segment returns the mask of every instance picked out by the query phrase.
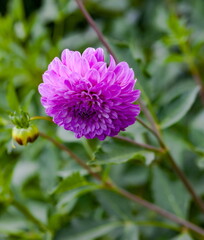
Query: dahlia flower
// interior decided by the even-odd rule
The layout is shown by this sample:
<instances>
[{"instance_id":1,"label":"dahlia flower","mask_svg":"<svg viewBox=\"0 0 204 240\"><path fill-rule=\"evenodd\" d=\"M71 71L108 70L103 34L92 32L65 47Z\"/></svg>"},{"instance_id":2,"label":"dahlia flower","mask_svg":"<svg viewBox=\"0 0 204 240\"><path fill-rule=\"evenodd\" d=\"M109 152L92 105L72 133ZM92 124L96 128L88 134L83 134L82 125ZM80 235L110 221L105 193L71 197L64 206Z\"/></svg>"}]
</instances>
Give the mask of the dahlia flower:
<instances>
[{"instance_id":1,"label":"dahlia flower","mask_svg":"<svg viewBox=\"0 0 204 240\"><path fill-rule=\"evenodd\" d=\"M132 104L140 97L140 90L134 90L135 80L133 71L126 62L121 62L116 64L112 56L110 56L110 62L108 65L104 60L104 53L102 48L88 48L81 54L77 51L71 51L66 49L62 52L61 59L56 57L49 65L47 70L43 75L43 82L39 86L39 91L41 95L41 102L45 109L46 114L52 117L54 122L58 125L63 127L67 130L74 131L76 138L84 137L89 139L96 138L103 140L108 136L114 136L136 121L135 117L140 113L140 106Z\"/></svg>"}]
</instances>

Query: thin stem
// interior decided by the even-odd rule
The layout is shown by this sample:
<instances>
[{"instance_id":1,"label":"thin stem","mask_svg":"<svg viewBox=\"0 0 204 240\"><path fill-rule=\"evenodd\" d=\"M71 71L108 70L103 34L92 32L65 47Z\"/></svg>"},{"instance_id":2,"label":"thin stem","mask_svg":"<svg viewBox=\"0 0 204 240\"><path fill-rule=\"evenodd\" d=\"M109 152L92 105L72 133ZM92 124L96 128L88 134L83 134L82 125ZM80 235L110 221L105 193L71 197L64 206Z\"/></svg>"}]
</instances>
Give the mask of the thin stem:
<instances>
[{"instance_id":1,"label":"thin stem","mask_svg":"<svg viewBox=\"0 0 204 240\"><path fill-rule=\"evenodd\" d=\"M45 120L53 123L52 118L51 117L41 116L35 116L30 118L31 121L36 120Z\"/></svg>"},{"instance_id":2,"label":"thin stem","mask_svg":"<svg viewBox=\"0 0 204 240\"><path fill-rule=\"evenodd\" d=\"M148 126L142 119L138 118L137 117L137 121L143 126L151 132L152 132L152 133L157 139L161 147L165 150L166 150L166 147L159 133L158 134L158 130L155 130Z\"/></svg>"},{"instance_id":3,"label":"thin stem","mask_svg":"<svg viewBox=\"0 0 204 240\"><path fill-rule=\"evenodd\" d=\"M165 151L163 149L159 148L146 144L137 142L128 138L121 136L116 136L112 138L118 139L123 141L128 142L132 144L140 147L150 151L162 153Z\"/></svg>"},{"instance_id":4,"label":"thin stem","mask_svg":"<svg viewBox=\"0 0 204 240\"><path fill-rule=\"evenodd\" d=\"M50 232L49 228L43 223L40 221L34 216L32 214L24 205L17 201L18 200L13 199L11 202L13 206L14 206L22 213L32 222L38 226L40 230L44 231L45 232Z\"/></svg>"},{"instance_id":5,"label":"thin stem","mask_svg":"<svg viewBox=\"0 0 204 240\"><path fill-rule=\"evenodd\" d=\"M155 135L157 136L157 133L154 131L156 130L154 130L150 127L141 119L137 117L137 121L143 126Z\"/></svg>"},{"instance_id":6,"label":"thin stem","mask_svg":"<svg viewBox=\"0 0 204 240\"><path fill-rule=\"evenodd\" d=\"M84 6L81 0L76 0L76 2L79 8L85 17L92 28L93 28L97 35L99 39L106 48L108 52L112 55L116 62L118 62L118 61L115 55L110 46L104 37L102 33L97 26L95 22Z\"/></svg>"},{"instance_id":7,"label":"thin stem","mask_svg":"<svg viewBox=\"0 0 204 240\"><path fill-rule=\"evenodd\" d=\"M180 228L174 225L169 225L169 224L157 221L132 221L134 222L130 221L133 223L137 225L144 226L150 226L169 229L179 232L180 232Z\"/></svg>"},{"instance_id":8,"label":"thin stem","mask_svg":"<svg viewBox=\"0 0 204 240\"><path fill-rule=\"evenodd\" d=\"M158 128L157 124L155 122L154 118L153 118L151 113L147 107L146 108L145 104L142 99L139 99L138 101L144 114L150 123L154 131L157 132Z\"/></svg>"},{"instance_id":9,"label":"thin stem","mask_svg":"<svg viewBox=\"0 0 204 240\"><path fill-rule=\"evenodd\" d=\"M104 182L100 175L92 171L90 167L83 162L85 161L82 160L77 156L68 148L51 137L41 132L40 135L41 136L46 139L53 143L55 145L60 149L64 151L70 156L79 164L84 168L96 179L103 183L105 188L112 191L116 192L121 195L149 209L166 218L195 232L204 236L204 229L201 228L185 220L179 218L175 215L143 199L136 195L134 195L121 188L117 186L112 182L107 180Z\"/></svg>"}]
</instances>

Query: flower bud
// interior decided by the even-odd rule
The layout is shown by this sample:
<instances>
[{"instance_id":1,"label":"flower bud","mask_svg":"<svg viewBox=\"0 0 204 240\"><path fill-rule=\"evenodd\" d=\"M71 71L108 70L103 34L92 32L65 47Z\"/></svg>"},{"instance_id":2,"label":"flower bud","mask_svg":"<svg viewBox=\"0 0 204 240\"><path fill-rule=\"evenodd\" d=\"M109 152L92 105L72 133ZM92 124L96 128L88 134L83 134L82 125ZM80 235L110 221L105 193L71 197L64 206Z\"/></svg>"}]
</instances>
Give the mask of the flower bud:
<instances>
[{"instance_id":1,"label":"flower bud","mask_svg":"<svg viewBox=\"0 0 204 240\"><path fill-rule=\"evenodd\" d=\"M13 127L12 132L12 137L18 144L26 146L29 141L31 143L35 141L39 135L39 133L38 129L35 125L31 125L27 128L19 128L15 126Z\"/></svg>"},{"instance_id":2,"label":"flower bud","mask_svg":"<svg viewBox=\"0 0 204 240\"><path fill-rule=\"evenodd\" d=\"M11 113L9 117L10 117L11 122L16 126L18 127L16 128L28 128L30 124L30 117L28 113L21 110L20 112L15 112Z\"/></svg>"}]
</instances>

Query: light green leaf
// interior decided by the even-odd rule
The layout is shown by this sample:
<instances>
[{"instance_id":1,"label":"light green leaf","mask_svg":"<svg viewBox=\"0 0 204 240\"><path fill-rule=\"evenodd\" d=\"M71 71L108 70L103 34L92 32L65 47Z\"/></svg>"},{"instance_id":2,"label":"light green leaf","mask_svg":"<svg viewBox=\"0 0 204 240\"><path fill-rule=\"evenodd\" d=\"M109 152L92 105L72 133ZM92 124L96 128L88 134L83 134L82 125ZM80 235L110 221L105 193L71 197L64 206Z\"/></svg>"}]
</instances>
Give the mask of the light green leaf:
<instances>
[{"instance_id":1,"label":"light green leaf","mask_svg":"<svg viewBox=\"0 0 204 240\"><path fill-rule=\"evenodd\" d=\"M189 234L188 233L184 233L172 239L173 240L193 240Z\"/></svg>"},{"instance_id":2,"label":"light green leaf","mask_svg":"<svg viewBox=\"0 0 204 240\"><path fill-rule=\"evenodd\" d=\"M28 108L35 93L36 92L32 89L26 96L23 101L22 106L22 107L24 111L28 111Z\"/></svg>"},{"instance_id":3,"label":"light green leaf","mask_svg":"<svg viewBox=\"0 0 204 240\"><path fill-rule=\"evenodd\" d=\"M82 222L75 227L77 228L72 228L72 230L65 231L64 234L60 234L62 235L58 237L55 239L60 240L68 239L71 240L89 240L96 239L120 227L122 227L123 224L121 222L117 221L107 221L99 223L94 223L96 222L92 221L87 220ZM80 232L79 230L80 228Z\"/></svg>"},{"instance_id":4,"label":"light green leaf","mask_svg":"<svg viewBox=\"0 0 204 240\"><path fill-rule=\"evenodd\" d=\"M112 192L105 190L99 190L95 192L94 192L103 209L109 214L112 216L113 215L117 216L118 219L129 220L132 218L133 218L132 212L132 208L131 201L113 192Z\"/></svg>"},{"instance_id":5,"label":"light green leaf","mask_svg":"<svg viewBox=\"0 0 204 240\"><path fill-rule=\"evenodd\" d=\"M74 202L72 201L81 198L79 197L87 193L92 192L100 188L100 186L94 185L87 185L76 189L70 190L70 191L63 194L58 201L57 205L57 209L62 209L67 208L67 205L70 205L70 202ZM69 206L68 206L69 208L71 207Z\"/></svg>"},{"instance_id":6,"label":"light green leaf","mask_svg":"<svg viewBox=\"0 0 204 240\"><path fill-rule=\"evenodd\" d=\"M189 134L191 143L198 148L204 149L204 143L203 139L204 131L204 123L203 125L204 119L204 110L201 110L201 111L194 115L190 122L189 129Z\"/></svg>"},{"instance_id":7,"label":"light green leaf","mask_svg":"<svg viewBox=\"0 0 204 240\"><path fill-rule=\"evenodd\" d=\"M7 89L7 100L10 108L13 110L17 111L19 108L19 103L15 89L12 81L11 80L8 84Z\"/></svg>"},{"instance_id":8,"label":"light green leaf","mask_svg":"<svg viewBox=\"0 0 204 240\"><path fill-rule=\"evenodd\" d=\"M65 192L73 189L78 188L83 186L93 184L88 182L87 182L85 178L78 173L80 172L76 172L62 180L59 184L52 192L52 194L57 194Z\"/></svg>"},{"instance_id":9,"label":"light green leaf","mask_svg":"<svg viewBox=\"0 0 204 240\"><path fill-rule=\"evenodd\" d=\"M200 157L197 159L197 165L199 168L203 170L204 168L204 156Z\"/></svg>"},{"instance_id":10,"label":"light green leaf","mask_svg":"<svg viewBox=\"0 0 204 240\"><path fill-rule=\"evenodd\" d=\"M152 152L138 150L138 148L129 143L116 139L111 138L113 139L107 139L109 140L103 142L97 150L94 157L94 160L87 162L91 165L92 164L97 164L101 165L106 164L119 164L127 162L133 160L138 160L143 162L147 164L148 166L154 159L154 153L150 153Z\"/></svg>"},{"instance_id":11,"label":"light green leaf","mask_svg":"<svg viewBox=\"0 0 204 240\"><path fill-rule=\"evenodd\" d=\"M153 171L152 192L153 192L154 202L161 207L176 214L178 216L182 218L185 218L187 214L190 198L189 194L186 191L184 187L181 182L176 181L176 182L169 179L167 175L159 168L154 166Z\"/></svg>"},{"instance_id":12,"label":"light green leaf","mask_svg":"<svg viewBox=\"0 0 204 240\"><path fill-rule=\"evenodd\" d=\"M199 91L199 87L197 85L195 88L181 95L181 97L173 103L170 106L166 108L165 115L163 118L163 120L161 122L161 128L167 128L171 126L176 123L183 118L190 109L193 104L194 103L196 98Z\"/></svg>"},{"instance_id":13,"label":"light green leaf","mask_svg":"<svg viewBox=\"0 0 204 240\"><path fill-rule=\"evenodd\" d=\"M139 233L137 225L134 224L130 222L127 222L124 227L124 231L122 237L122 239L133 240L139 240Z\"/></svg>"},{"instance_id":14,"label":"light green leaf","mask_svg":"<svg viewBox=\"0 0 204 240\"><path fill-rule=\"evenodd\" d=\"M173 62L184 62L184 56L179 54L172 54L168 56L165 61L166 63Z\"/></svg>"},{"instance_id":15,"label":"light green leaf","mask_svg":"<svg viewBox=\"0 0 204 240\"><path fill-rule=\"evenodd\" d=\"M190 91L195 87L195 83L191 80L193 79L185 79L185 81L179 82L175 85L176 84L172 84L172 87L167 90L169 91L164 91L161 96L159 100L158 104L161 104L162 107L168 106L170 103L183 94L184 94L189 91Z\"/></svg>"},{"instance_id":16,"label":"light green leaf","mask_svg":"<svg viewBox=\"0 0 204 240\"><path fill-rule=\"evenodd\" d=\"M8 124L8 121L2 117L0 117L0 126L4 126Z\"/></svg>"}]
</instances>

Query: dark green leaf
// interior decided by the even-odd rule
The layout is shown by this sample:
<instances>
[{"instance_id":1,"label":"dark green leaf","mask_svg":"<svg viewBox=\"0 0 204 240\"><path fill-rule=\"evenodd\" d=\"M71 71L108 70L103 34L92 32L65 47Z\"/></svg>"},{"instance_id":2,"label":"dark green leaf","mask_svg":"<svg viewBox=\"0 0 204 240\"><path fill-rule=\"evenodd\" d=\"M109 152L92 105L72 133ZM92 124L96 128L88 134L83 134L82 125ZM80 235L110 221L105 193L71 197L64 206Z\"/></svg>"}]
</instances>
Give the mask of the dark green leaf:
<instances>
[{"instance_id":1,"label":"dark green leaf","mask_svg":"<svg viewBox=\"0 0 204 240\"><path fill-rule=\"evenodd\" d=\"M70 240L89 240L96 239L122 226L122 223L118 221L108 221L101 223L94 223L89 221L85 221L73 229L69 231L65 231L64 234L62 232L61 236L57 237L57 240L63 240L67 238ZM83 230L81 226L80 225L83 224ZM80 228L80 232L79 230Z\"/></svg>"},{"instance_id":2,"label":"dark green leaf","mask_svg":"<svg viewBox=\"0 0 204 240\"><path fill-rule=\"evenodd\" d=\"M124 239L131 240L139 240L139 230L137 226L137 225L134 224L130 222L127 222L124 227L122 238L122 239L126 240Z\"/></svg>"},{"instance_id":3,"label":"dark green leaf","mask_svg":"<svg viewBox=\"0 0 204 240\"><path fill-rule=\"evenodd\" d=\"M172 239L173 240L193 240L193 239L188 233L184 233L180 235L179 236Z\"/></svg>"},{"instance_id":4,"label":"dark green leaf","mask_svg":"<svg viewBox=\"0 0 204 240\"><path fill-rule=\"evenodd\" d=\"M187 216L190 198L189 194L186 191L186 190L181 182L175 181L170 180L168 176L166 175L164 171L157 167L154 167L153 169L152 190L154 198L155 203L161 207L176 214L178 216L182 218L184 218Z\"/></svg>"},{"instance_id":5,"label":"dark green leaf","mask_svg":"<svg viewBox=\"0 0 204 240\"><path fill-rule=\"evenodd\" d=\"M89 164L101 164L99 165L107 164L119 164L127 162L133 160L140 161L147 164L148 166L154 159L154 153L149 152L140 150L136 147L127 142L116 139L107 139L109 140L103 142L97 150L93 161L89 161Z\"/></svg>"},{"instance_id":6,"label":"dark green leaf","mask_svg":"<svg viewBox=\"0 0 204 240\"><path fill-rule=\"evenodd\" d=\"M163 120L161 122L161 126L163 129L171 126L176 123L184 117L190 109L193 104L194 103L196 98L199 91L199 87L195 87L195 88L187 92L181 96L181 97L168 107L167 107L165 115L163 118Z\"/></svg>"},{"instance_id":7,"label":"dark green leaf","mask_svg":"<svg viewBox=\"0 0 204 240\"><path fill-rule=\"evenodd\" d=\"M91 183L87 182L85 178L78 173L80 172L76 172L62 180L59 184L52 192L52 194L57 194L61 193L77 188L87 185L91 185Z\"/></svg>"}]
</instances>

